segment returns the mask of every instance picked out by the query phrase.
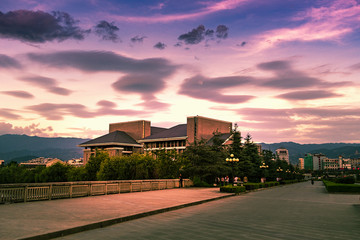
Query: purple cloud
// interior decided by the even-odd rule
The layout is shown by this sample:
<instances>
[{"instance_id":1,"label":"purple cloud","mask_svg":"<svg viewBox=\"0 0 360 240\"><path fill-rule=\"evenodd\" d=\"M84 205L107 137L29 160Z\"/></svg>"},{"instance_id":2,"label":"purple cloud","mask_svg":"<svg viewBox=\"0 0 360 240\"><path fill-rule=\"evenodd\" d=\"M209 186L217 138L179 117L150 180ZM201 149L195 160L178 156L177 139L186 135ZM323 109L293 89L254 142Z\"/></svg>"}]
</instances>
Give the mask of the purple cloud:
<instances>
[{"instance_id":1,"label":"purple cloud","mask_svg":"<svg viewBox=\"0 0 360 240\"><path fill-rule=\"evenodd\" d=\"M0 37L4 38L17 39L25 42L42 43L55 40L62 41L72 38L78 40L82 40L87 32L87 30L83 30L77 26L78 22L71 17L68 13L56 11L50 14L42 11L17 10L4 13L0 12Z\"/></svg>"},{"instance_id":2,"label":"purple cloud","mask_svg":"<svg viewBox=\"0 0 360 240\"><path fill-rule=\"evenodd\" d=\"M306 91L298 91L282 94L277 96L278 98L282 98L288 100L307 100L320 99L327 98L340 97L344 95L334 93L330 91L322 90L308 90Z\"/></svg>"},{"instance_id":3,"label":"purple cloud","mask_svg":"<svg viewBox=\"0 0 360 240\"><path fill-rule=\"evenodd\" d=\"M152 47L162 50L166 48L166 44L161 42L159 42Z\"/></svg>"},{"instance_id":4,"label":"purple cloud","mask_svg":"<svg viewBox=\"0 0 360 240\"><path fill-rule=\"evenodd\" d=\"M71 90L60 87L57 86L58 82L54 79L40 76L27 76L29 77L25 77L18 79L20 80L42 88L47 90L52 93L59 95L67 96L71 94L72 91Z\"/></svg>"},{"instance_id":5,"label":"purple cloud","mask_svg":"<svg viewBox=\"0 0 360 240\"><path fill-rule=\"evenodd\" d=\"M100 101L100 104L101 108L93 111L87 109L84 105L80 104L61 104L45 103L26 107L26 109L32 110L32 111L49 120L63 120L64 116L72 116L82 118L91 118L99 116L109 115L120 116L142 116L147 115L147 111L127 110L119 110L111 108L109 102Z\"/></svg>"},{"instance_id":6,"label":"purple cloud","mask_svg":"<svg viewBox=\"0 0 360 240\"><path fill-rule=\"evenodd\" d=\"M294 139L300 139L309 143L314 142L324 142L324 139L333 139L333 141L344 141L351 142L358 141L358 137L360 133L360 129L358 127L360 115L360 108L320 107L318 108L304 108L282 109L248 108L238 109L233 111L240 115L242 120L239 125L242 132L249 130L256 141L257 136L261 136L262 140L270 142L287 141ZM256 118L256 122L252 121Z\"/></svg>"},{"instance_id":7,"label":"purple cloud","mask_svg":"<svg viewBox=\"0 0 360 240\"><path fill-rule=\"evenodd\" d=\"M11 96L21 98L28 99L33 98L35 97L31 94L25 91L2 91L1 93Z\"/></svg>"},{"instance_id":8,"label":"purple cloud","mask_svg":"<svg viewBox=\"0 0 360 240\"><path fill-rule=\"evenodd\" d=\"M252 80L251 77L234 76L230 77L208 78L198 75L191 78L185 79L181 85L178 93L184 95L199 99L202 99L220 103L241 103L246 102L254 98L254 96L246 95L228 95L222 94L223 90L227 88L234 87L242 86L250 84Z\"/></svg>"},{"instance_id":9,"label":"purple cloud","mask_svg":"<svg viewBox=\"0 0 360 240\"><path fill-rule=\"evenodd\" d=\"M119 37L116 32L120 31L119 30L119 28L114 24L116 23L112 22L110 23L104 20L102 21L100 21L94 28L95 34L102 38L104 40L109 40L114 42L118 42L119 41Z\"/></svg>"},{"instance_id":10,"label":"purple cloud","mask_svg":"<svg viewBox=\"0 0 360 240\"><path fill-rule=\"evenodd\" d=\"M148 37L144 36L141 36L141 37L137 35L137 36L132 37L130 40L132 43L143 43L143 40Z\"/></svg>"},{"instance_id":11,"label":"purple cloud","mask_svg":"<svg viewBox=\"0 0 360 240\"><path fill-rule=\"evenodd\" d=\"M0 117L2 117L6 119L10 119L14 120L19 119L22 117L19 115L12 112L16 111L12 109L3 108L1 109L0 110Z\"/></svg>"},{"instance_id":12,"label":"purple cloud","mask_svg":"<svg viewBox=\"0 0 360 240\"><path fill-rule=\"evenodd\" d=\"M3 54L0 54L0 68L4 68L5 69L9 68L20 69L22 68L22 65L15 59Z\"/></svg>"}]
</instances>

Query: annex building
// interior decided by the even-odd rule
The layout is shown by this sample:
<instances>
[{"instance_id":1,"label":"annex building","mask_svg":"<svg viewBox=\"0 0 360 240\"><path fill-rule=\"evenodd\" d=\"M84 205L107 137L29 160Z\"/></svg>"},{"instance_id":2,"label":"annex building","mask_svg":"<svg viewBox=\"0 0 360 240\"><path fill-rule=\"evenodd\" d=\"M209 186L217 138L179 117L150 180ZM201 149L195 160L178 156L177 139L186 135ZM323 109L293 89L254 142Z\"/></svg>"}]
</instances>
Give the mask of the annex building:
<instances>
[{"instance_id":1,"label":"annex building","mask_svg":"<svg viewBox=\"0 0 360 240\"><path fill-rule=\"evenodd\" d=\"M162 149L169 150L175 150L179 153L181 153L192 143L197 139L205 139L209 145L212 143L215 132L224 143L231 141L232 129L232 123L225 121L198 116L187 117L186 123L177 125L170 128L164 128L151 126L151 121L141 120L127 122L113 123L109 124L109 133L78 145L80 147L84 147L84 164L86 164L92 154L94 154L96 149L107 151L110 156L115 156L130 155L134 153L140 153L149 152Z\"/></svg>"}]
</instances>

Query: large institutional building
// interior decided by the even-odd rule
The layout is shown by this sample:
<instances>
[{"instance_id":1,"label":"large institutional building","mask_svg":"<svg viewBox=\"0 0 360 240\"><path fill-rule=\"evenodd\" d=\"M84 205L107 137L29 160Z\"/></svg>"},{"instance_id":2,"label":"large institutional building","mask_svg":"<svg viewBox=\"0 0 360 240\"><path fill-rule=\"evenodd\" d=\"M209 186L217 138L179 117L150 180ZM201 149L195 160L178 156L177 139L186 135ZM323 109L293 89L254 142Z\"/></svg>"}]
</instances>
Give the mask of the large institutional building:
<instances>
[{"instance_id":1,"label":"large institutional building","mask_svg":"<svg viewBox=\"0 0 360 240\"><path fill-rule=\"evenodd\" d=\"M232 134L232 123L225 121L198 116L194 116L190 117L187 117L187 124L180 124L170 128L152 127L150 121L140 120L136 121L115 123L109 124L109 133L92 140L80 144L79 147L84 147L84 164L86 164L92 154L94 154L96 149L104 150L108 152L110 156L116 156L129 155L133 153L140 153L163 149L168 150L175 150L179 153L182 153L187 146L197 140L205 139L210 145L213 139L215 131L218 136L224 143L229 142Z\"/></svg>"}]
</instances>

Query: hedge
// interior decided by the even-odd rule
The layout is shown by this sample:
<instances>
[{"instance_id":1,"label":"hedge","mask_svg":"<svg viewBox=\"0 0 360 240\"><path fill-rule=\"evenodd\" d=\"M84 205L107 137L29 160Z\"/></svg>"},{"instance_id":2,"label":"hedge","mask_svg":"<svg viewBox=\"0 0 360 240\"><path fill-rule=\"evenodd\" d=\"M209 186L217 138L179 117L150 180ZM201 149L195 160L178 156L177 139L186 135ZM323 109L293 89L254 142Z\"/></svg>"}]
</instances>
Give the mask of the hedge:
<instances>
[{"instance_id":1,"label":"hedge","mask_svg":"<svg viewBox=\"0 0 360 240\"><path fill-rule=\"evenodd\" d=\"M329 181L323 180L324 186L325 184L326 190L330 193L340 192L351 193L360 193L360 185L356 184L347 184L337 183Z\"/></svg>"},{"instance_id":2,"label":"hedge","mask_svg":"<svg viewBox=\"0 0 360 240\"><path fill-rule=\"evenodd\" d=\"M225 186L221 186L220 188L220 192L236 193L237 194L241 192L245 192L246 190L247 189L243 186L236 186L229 185Z\"/></svg>"}]
</instances>

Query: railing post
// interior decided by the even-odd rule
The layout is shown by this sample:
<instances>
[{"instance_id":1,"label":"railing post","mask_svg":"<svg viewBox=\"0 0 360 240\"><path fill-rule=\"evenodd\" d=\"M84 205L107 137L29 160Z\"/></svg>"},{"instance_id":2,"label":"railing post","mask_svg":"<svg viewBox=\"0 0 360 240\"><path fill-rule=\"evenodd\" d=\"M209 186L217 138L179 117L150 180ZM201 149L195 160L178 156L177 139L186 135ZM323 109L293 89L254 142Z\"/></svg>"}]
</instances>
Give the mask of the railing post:
<instances>
[{"instance_id":1,"label":"railing post","mask_svg":"<svg viewBox=\"0 0 360 240\"><path fill-rule=\"evenodd\" d=\"M70 183L69 193L69 197L72 198L73 186L73 185L74 184Z\"/></svg>"},{"instance_id":2,"label":"railing post","mask_svg":"<svg viewBox=\"0 0 360 240\"><path fill-rule=\"evenodd\" d=\"M52 198L52 184L49 185L48 199L51 200Z\"/></svg>"},{"instance_id":3,"label":"railing post","mask_svg":"<svg viewBox=\"0 0 360 240\"><path fill-rule=\"evenodd\" d=\"M132 181L130 181L130 192L132 192Z\"/></svg>"},{"instance_id":4,"label":"railing post","mask_svg":"<svg viewBox=\"0 0 360 240\"><path fill-rule=\"evenodd\" d=\"M27 202L28 188L27 184L24 189L24 202Z\"/></svg>"},{"instance_id":5,"label":"railing post","mask_svg":"<svg viewBox=\"0 0 360 240\"><path fill-rule=\"evenodd\" d=\"M108 193L108 182L106 182L105 185L105 195L109 194Z\"/></svg>"}]
</instances>

